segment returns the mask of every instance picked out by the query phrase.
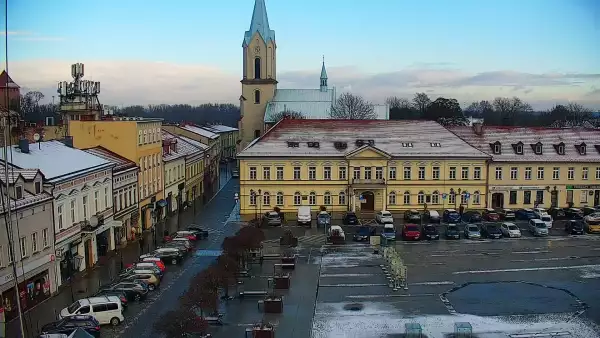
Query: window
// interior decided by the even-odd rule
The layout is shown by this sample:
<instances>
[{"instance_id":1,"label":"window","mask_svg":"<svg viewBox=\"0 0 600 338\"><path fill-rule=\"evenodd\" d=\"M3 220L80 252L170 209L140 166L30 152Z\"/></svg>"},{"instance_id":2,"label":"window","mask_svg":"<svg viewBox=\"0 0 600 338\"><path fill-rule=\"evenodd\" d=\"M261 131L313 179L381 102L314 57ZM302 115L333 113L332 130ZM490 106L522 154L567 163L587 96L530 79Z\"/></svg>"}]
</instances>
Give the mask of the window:
<instances>
[{"instance_id":1,"label":"window","mask_svg":"<svg viewBox=\"0 0 600 338\"><path fill-rule=\"evenodd\" d=\"M316 180L316 167L310 167L308 168L309 170L309 180Z\"/></svg>"},{"instance_id":2,"label":"window","mask_svg":"<svg viewBox=\"0 0 600 338\"><path fill-rule=\"evenodd\" d=\"M27 255L27 244L26 237L21 237L19 240L20 245L21 257L22 258L26 257Z\"/></svg>"},{"instance_id":3,"label":"window","mask_svg":"<svg viewBox=\"0 0 600 338\"><path fill-rule=\"evenodd\" d=\"M560 171L559 167L555 167L553 168L553 172L552 176L553 180L559 180L560 176Z\"/></svg>"},{"instance_id":4,"label":"window","mask_svg":"<svg viewBox=\"0 0 600 338\"><path fill-rule=\"evenodd\" d=\"M536 193L536 203L539 205L544 203L544 191L542 190L538 190Z\"/></svg>"},{"instance_id":5,"label":"window","mask_svg":"<svg viewBox=\"0 0 600 338\"><path fill-rule=\"evenodd\" d=\"M493 147L493 150L494 154L501 154L501 144L498 142L496 142Z\"/></svg>"},{"instance_id":6,"label":"window","mask_svg":"<svg viewBox=\"0 0 600 338\"><path fill-rule=\"evenodd\" d=\"M331 167L324 167L323 172L323 176L324 180L331 180Z\"/></svg>"},{"instance_id":7,"label":"window","mask_svg":"<svg viewBox=\"0 0 600 338\"><path fill-rule=\"evenodd\" d=\"M71 220L71 224L75 223L76 219L76 210L75 208L76 202L75 200L71 200L70 205Z\"/></svg>"},{"instance_id":8,"label":"window","mask_svg":"<svg viewBox=\"0 0 600 338\"><path fill-rule=\"evenodd\" d=\"M256 104L260 104L260 90L256 89L254 92L254 103Z\"/></svg>"},{"instance_id":9,"label":"window","mask_svg":"<svg viewBox=\"0 0 600 338\"><path fill-rule=\"evenodd\" d=\"M381 167L376 167L375 170L375 179L380 180L384 179L383 178L383 168Z\"/></svg>"},{"instance_id":10,"label":"window","mask_svg":"<svg viewBox=\"0 0 600 338\"><path fill-rule=\"evenodd\" d=\"M475 191L472 196L472 198L473 204L478 205L480 204L480 195L479 191Z\"/></svg>"},{"instance_id":11,"label":"window","mask_svg":"<svg viewBox=\"0 0 600 338\"><path fill-rule=\"evenodd\" d=\"M10 264L14 261L13 260L14 254L13 247L12 245L8 245L8 247L7 254L8 252L7 263Z\"/></svg>"},{"instance_id":12,"label":"window","mask_svg":"<svg viewBox=\"0 0 600 338\"><path fill-rule=\"evenodd\" d=\"M88 196L83 196L82 201L83 216L84 220L87 220L88 218Z\"/></svg>"},{"instance_id":13,"label":"window","mask_svg":"<svg viewBox=\"0 0 600 338\"><path fill-rule=\"evenodd\" d=\"M531 180L532 178L532 168L530 167L526 167L525 170L525 179L527 180Z\"/></svg>"},{"instance_id":14,"label":"window","mask_svg":"<svg viewBox=\"0 0 600 338\"><path fill-rule=\"evenodd\" d=\"M23 187L19 185L20 186L15 186L15 198L18 199L22 199L23 197Z\"/></svg>"},{"instance_id":15,"label":"window","mask_svg":"<svg viewBox=\"0 0 600 338\"><path fill-rule=\"evenodd\" d=\"M542 145L540 144L536 144L535 147L535 152L537 155L541 155L542 153ZM562 152L563 154L564 152L564 148Z\"/></svg>"},{"instance_id":16,"label":"window","mask_svg":"<svg viewBox=\"0 0 600 338\"><path fill-rule=\"evenodd\" d=\"M270 204L270 194L268 192L264 192L263 195L263 205L265 206L269 206Z\"/></svg>"},{"instance_id":17,"label":"window","mask_svg":"<svg viewBox=\"0 0 600 338\"><path fill-rule=\"evenodd\" d=\"M469 178L469 168L467 167L462 167L461 170L461 176L462 180L468 180Z\"/></svg>"},{"instance_id":18,"label":"window","mask_svg":"<svg viewBox=\"0 0 600 338\"><path fill-rule=\"evenodd\" d=\"M432 204L439 204L439 198L440 196L438 191L434 191L432 194L432 199L431 197Z\"/></svg>"},{"instance_id":19,"label":"window","mask_svg":"<svg viewBox=\"0 0 600 338\"><path fill-rule=\"evenodd\" d=\"M96 212L100 211L99 198L99 191L95 191L94 194L94 204L95 210Z\"/></svg>"},{"instance_id":20,"label":"window","mask_svg":"<svg viewBox=\"0 0 600 338\"><path fill-rule=\"evenodd\" d=\"M543 180L544 178L544 168L542 167L538 167L537 170L537 179L539 180Z\"/></svg>"},{"instance_id":21,"label":"window","mask_svg":"<svg viewBox=\"0 0 600 338\"><path fill-rule=\"evenodd\" d=\"M448 203L452 205L456 203L456 194L453 192L452 192L448 194Z\"/></svg>"},{"instance_id":22,"label":"window","mask_svg":"<svg viewBox=\"0 0 600 338\"><path fill-rule=\"evenodd\" d=\"M389 193L388 202L388 204L393 205L397 204L396 203L396 193L393 191Z\"/></svg>"},{"instance_id":23,"label":"window","mask_svg":"<svg viewBox=\"0 0 600 338\"><path fill-rule=\"evenodd\" d=\"M284 168L282 167L277 167L276 170L276 179L279 180L283 180L284 178Z\"/></svg>"},{"instance_id":24,"label":"window","mask_svg":"<svg viewBox=\"0 0 600 338\"><path fill-rule=\"evenodd\" d=\"M42 186L41 182L37 181L35 183L35 194L40 194L42 190Z\"/></svg>"},{"instance_id":25,"label":"window","mask_svg":"<svg viewBox=\"0 0 600 338\"><path fill-rule=\"evenodd\" d=\"M254 137L255 139L260 137L260 130L255 130L254 133Z\"/></svg>"},{"instance_id":26,"label":"window","mask_svg":"<svg viewBox=\"0 0 600 338\"><path fill-rule=\"evenodd\" d=\"M258 57L256 57L254 61L254 79L260 79L261 77L261 59Z\"/></svg>"},{"instance_id":27,"label":"window","mask_svg":"<svg viewBox=\"0 0 600 338\"><path fill-rule=\"evenodd\" d=\"M345 205L346 203L346 193L343 191L341 191L338 196L339 204L340 205Z\"/></svg>"},{"instance_id":28,"label":"window","mask_svg":"<svg viewBox=\"0 0 600 338\"><path fill-rule=\"evenodd\" d=\"M575 168L573 167L569 167L568 170L568 180L574 180L574 174Z\"/></svg>"},{"instance_id":29,"label":"window","mask_svg":"<svg viewBox=\"0 0 600 338\"><path fill-rule=\"evenodd\" d=\"M294 167L293 171L294 175L294 180L301 180L301 168L299 167Z\"/></svg>"},{"instance_id":30,"label":"window","mask_svg":"<svg viewBox=\"0 0 600 338\"><path fill-rule=\"evenodd\" d=\"M301 205L301 194L298 192L297 191L294 195L294 205Z\"/></svg>"},{"instance_id":31,"label":"window","mask_svg":"<svg viewBox=\"0 0 600 338\"><path fill-rule=\"evenodd\" d=\"M462 192L460 196L461 198L461 204L468 204L467 192Z\"/></svg>"},{"instance_id":32,"label":"window","mask_svg":"<svg viewBox=\"0 0 600 338\"><path fill-rule=\"evenodd\" d=\"M404 180L410 180L411 178L411 167L404 167Z\"/></svg>"},{"instance_id":33,"label":"window","mask_svg":"<svg viewBox=\"0 0 600 338\"><path fill-rule=\"evenodd\" d=\"M588 203L588 191L586 190L582 190L581 192L580 199L580 203ZM572 191L571 189L570 191Z\"/></svg>"},{"instance_id":34,"label":"window","mask_svg":"<svg viewBox=\"0 0 600 338\"><path fill-rule=\"evenodd\" d=\"M596 180L600 180L600 167L596 167L596 171L594 172L596 172L595 176Z\"/></svg>"},{"instance_id":35,"label":"window","mask_svg":"<svg viewBox=\"0 0 600 338\"><path fill-rule=\"evenodd\" d=\"M256 205L256 194L252 189L250 192L249 198L250 196L249 204L252 205Z\"/></svg>"},{"instance_id":36,"label":"window","mask_svg":"<svg viewBox=\"0 0 600 338\"><path fill-rule=\"evenodd\" d=\"M582 180L587 180L588 178L588 173L589 169L587 167L583 167L585 168L582 168Z\"/></svg>"},{"instance_id":37,"label":"window","mask_svg":"<svg viewBox=\"0 0 600 338\"><path fill-rule=\"evenodd\" d=\"M425 195L423 191L419 191L417 198L418 196L418 204L424 204L425 202Z\"/></svg>"},{"instance_id":38,"label":"window","mask_svg":"<svg viewBox=\"0 0 600 338\"><path fill-rule=\"evenodd\" d=\"M581 144L579 148L579 151L580 155L585 155L586 153L586 146L585 144Z\"/></svg>"},{"instance_id":39,"label":"window","mask_svg":"<svg viewBox=\"0 0 600 338\"><path fill-rule=\"evenodd\" d=\"M282 192L278 192L276 196L276 203L277 205L282 206L284 205L284 194Z\"/></svg>"},{"instance_id":40,"label":"window","mask_svg":"<svg viewBox=\"0 0 600 338\"><path fill-rule=\"evenodd\" d=\"M509 194L509 204L513 205L516 204L517 204L517 191L510 191Z\"/></svg>"},{"instance_id":41,"label":"window","mask_svg":"<svg viewBox=\"0 0 600 338\"><path fill-rule=\"evenodd\" d=\"M333 204L330 202L332 202L331 197L331 193L329 192L325 192L324 197L324 203L325 205L329 205Z\"/></svg>"},{"instance_id":42,"label":"window","mask_svg":"<svg viewBox=\"0 0 600 338\"><path fill-rule=\"evenodd\" d=\"M419 167L418 170L418 179L421 180L425 180L425 167Z\"/></svg>"},{"instance_id":43,"label":"window","mask_svg":"<svg viewBox=\"0 0 600 338\"><path fill-rule=\"evenodd\" d=\"M513 180L517 180L518 178L518 168L516 167L511 167L510 172L510 179Z\"/></svg>"},{"instance_id":44,"label":"window","mask_svg":"<svg viewBox=\"0 0 600 338\"><path fill-rule=\"evenodd\" d=\"M252 180L256 180L257 178L257 176L256 167L250 167L249 174L249 179Z\"/></svg>"},{"instance_id":45,"label":"window","mask_svg":"<svg viewBox=\"0 0 600 338\"><path fill-rule=\"evenodd\" d=\"M59 231L63 229L64 225L63 204L57 206L57 217L58 227Z\"/></svg>"},{"instance_id":46,"label":"window","mask_svg":"<svg viewBox=\"0 0 600 338\"><path fill-rule=\"evenodd\" d=\"M389 180L396 180L396 167L389 167Z\"/></svg>"},{"instance_id":47,"label":"window","mask_svg":"<svg viewBox=\"0 0 600 338\"><path fill-rule=\"evenodd\" d=\"M520 143L516 145L516 152L518 155L522 155L523 153L523 145Z\"/></svg>"},{"instance_id":48,"label":"window","mask_svg":"<svg viewBox=\"0 0 600 338\"><path fill-rule=\"evenodd\" d=\"M360 179L360 167L354 167L353 170L353 179L358 180L356 179Z\"/></svg>"},{"instance_id":49,"label":"window","mask_svg":"<svg viewBox=\"0 0 600 338\"><path fill-rule=\"evenodd\" d=\"M495 170L495 176L496 180L502 180L502 168L500 167L496 167Z\"/></svg>"},{"instance_id":50,"label":"window","mask_svg":"<svg viewBox=\"0 0 600 338\"><path fill-rule=\"evenodd\" d=\"M473 179L476 180L480 180L481 178L481 167L475 167L474 170L473 175Z\"/></svg>"},{"instance_id":51,"label":"window","mask_svg":"<svg viewBox=\"0 0 600 338\"><path fill-rule=\"evenodd\" d=\"M403 204L408 205L411 203L411 198L410 193L411 192L407 191L405 193L404 191L403 198Z\"/></svg>"},{"instance_id":52,"label":"window","mask_svg":"<svg viewBox=\"0 0 600 338\"><path fill-rule=\"evenodd\" d=\"M31 234L32 246L32 253L35 253L39 251L38 244L38 234L39 233L35 232Z\"/></svg>"},{"instance_id":53,"label":"window","mask_svg":"<svg viewBox=\"0 0 600 338\"><path fill-rule=\"evenodd\" d=\"M50 247L49 246L48 229L49 228L46 228L42 230L42 244L44 248Z\"/></svg>"},{"instance_id":54,"label":"window","mask_svg":"<svg viewBox=\"0 0 600 338\"><path fill-rule=\"evenodd\" d=\"M314 192L310 192L309 197L309 204L312 205L316 205L317 203L316 193Z\"/></svg>"},{"instance_id":55,"label":"window","mask_svg":"<svg viewBox=\"0 0 600 338\"><path fill-rule=\"evenodd\" d=\"M530 204L531 204L531 191L526 190L526 191L523 192L523 204L527 205Z\"/></svg>"},{"instance_id":56,"label":"window","mask_svg":"<svg viewBox=\"0 0 600 338\"><path fill-rule=\"evenodd\" d=\"M372 168L370 167L365 167L364 169L364 173L365 179L370 180L372 179Z\"/></svg>"},{"instance_id":57,"label":"window","mask_svg":"<svg viewBox=\"0 0 600 338\"><path fill-rule=\"evenodd\" d=\"M439 180L440 178L440 167L436 166L432 168L432 179L435 180Z\"/></svg>"},{"instance_id":58,"label":"window","mask_svg":"<svg viewBox=\"0 0 600 338\"><path fill-rule=\"evenodd\" d=\"M138 143L139 145L143 144L142 133L141 129L139 132L138 130Z\"/></svg>"},{"instance_id":59,"label":"window","mask_svg":"<svg viewBox=\"0 0 600 338\"><path fill-rule=\"evenodd\" d=\"M271 171L269 170L272 168L268 167L264 167L263 170L263 180L270 180L270 175Z\"/></svg>"},{"instance_id":60,"label":"window","mask_svg":"<svg viewBox=\"0 0 600 338\"><path fill-rule=\"evenodd\" d=\"M456 180L456 167L450 167L449 172L449 179L452 180Z\"/></svg>"},{"instance_id":61,"label":"window","mask_svg":"<svg viewBox=\"0 0 600 338\"><path fill-rule=\"evenodd\" d=\"M339 167L339 179L342 180L346 180L346 167Z\"/></svg>"}]
</instances>

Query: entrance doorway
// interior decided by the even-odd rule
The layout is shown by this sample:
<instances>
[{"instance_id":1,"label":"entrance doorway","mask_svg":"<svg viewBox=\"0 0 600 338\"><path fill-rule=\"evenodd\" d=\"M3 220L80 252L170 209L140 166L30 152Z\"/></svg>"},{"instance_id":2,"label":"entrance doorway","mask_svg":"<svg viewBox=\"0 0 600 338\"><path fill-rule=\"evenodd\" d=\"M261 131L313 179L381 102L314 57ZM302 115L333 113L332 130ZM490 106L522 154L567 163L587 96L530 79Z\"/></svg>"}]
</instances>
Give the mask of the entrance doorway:
<instances>
[{"instance_id":1,"label":"entrance doorway","mask_svg":"<svg viewBox=\"0 0 600 338\"><path fill-rule=\"evenodd\" d=\"M86 261L86 269L87 269L91 268L94 264L93 252L92 247L92 241L91 239L87 239L84 244L84 250Z\"/></svg>"},{"instance_id":2,"label":"entrance doorway","mask_svg":"<svg viewBox=\"0 0 600 338\"><path fill-rule=\"evenodd\" d=\"M370 191L366 191L361 194L363 199L365 200L365 202L361 204L361 210L368 211L374 211L375 200L374 193Z\"/></svg>"},{"instance_id":3,"label":"entrance doorway","mask_svg":"<svg viewBox=\"0 0 600 338\"><path fill-rule=\"evenodd\" d=\"M551 206L554 208L558 207L558 191L554 190L552 191L551 192Z\"/></svg>"},{"instance_id":4,"label":"entrance doorway","mask_svg":"<svg viewBox=\"0 0 600 338\"><path fill-rule=\"evenodd\" d=\"M503 208L504 206L504 193L493 193L492 196L492 208Z\"/></svg>"},{"instance_id":5,"label":"entrance doorway","mask_svg":"<svg viewBox=\"0 0 600 338\"><path fill-rule=\"evenodd\" d=\"M594 193L594 207L600 205L600 190L595 190Z\"/></svg>"}]
</instances>

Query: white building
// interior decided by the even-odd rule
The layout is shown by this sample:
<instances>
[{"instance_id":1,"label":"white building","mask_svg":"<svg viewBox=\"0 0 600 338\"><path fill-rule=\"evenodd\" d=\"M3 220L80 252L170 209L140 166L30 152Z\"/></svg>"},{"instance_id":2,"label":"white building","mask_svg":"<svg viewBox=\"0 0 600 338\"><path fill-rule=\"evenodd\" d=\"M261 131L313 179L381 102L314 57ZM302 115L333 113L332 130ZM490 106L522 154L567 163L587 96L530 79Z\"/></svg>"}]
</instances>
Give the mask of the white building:
<instances>
[{"instance_id":1,"label":"white building","mask_svg":"<svg viewBox=\"0 0 600 338\"><path fill-rule=\"evenodd\" d=\"M58 141L49 141L30 144L21 141L18 146L7 147L9 161L18 168L38 168L52 186L52 192L54 196L54 220L55 252L57 263L57 286L77 272L93 266L101 255L114 248L113 228L122 224L113 220L112 189L112 170L115 164L81 150L75 149ZM4 156L2 151L0 159Z\"/></svg>"},{"instance_id":2,"label":"white building","mask_svg":"<svg viewBox=\"0 0 600 338\"><path fill-rule=\"evenodd\" d=\"M171 213L176 212L184 201L182 198L184 195L185 190L186 168L186 153L179 148L180 147L177 136L162 130L163 149L164 177L164 192L167 203L167 213Z\"/></svg>"}]
</instances>

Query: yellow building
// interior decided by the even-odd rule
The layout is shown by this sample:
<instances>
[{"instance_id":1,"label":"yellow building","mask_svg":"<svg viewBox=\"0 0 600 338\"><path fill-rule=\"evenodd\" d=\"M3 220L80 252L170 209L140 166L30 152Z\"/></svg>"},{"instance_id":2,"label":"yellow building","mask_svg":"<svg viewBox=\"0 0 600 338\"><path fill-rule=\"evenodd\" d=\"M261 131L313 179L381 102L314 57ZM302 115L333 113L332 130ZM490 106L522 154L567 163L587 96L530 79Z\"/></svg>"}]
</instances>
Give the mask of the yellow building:
<instances>
[{"instance_id":1,"label":"yellow building","mask_svg":"<svg viewBox=\"0 0 600 338\"><path fill-rule=\"evenodd\" d=\"M239 137L238 129L232 127L221 125L209 125L202 128L219 135L220 154L222 159L231 160L235 158L237 146L237 141Z\"/></svg>"},{"instance_id":2,"label":"yellow building","mask_svg":"<svg viewBox=\"0 0 600 338\"><path fill-rule=\"evenodd\" d=\"M465 208L482 209L485 202L487 174L486 163L490 156L472 147L438 124L430 121L328 120L284 119L239 154L240 168L240 212L243 217L248 218L272 209L276 206L286 213L295 214L299 206L308 205L315 213L321 205L334 212L334 217L341 217L344 211L360 211L363 216L372 216L375 211L388 210L395 213L411 209L423 209L426 205L430 209L458 208L462 203Z\"/></svg>"},{"instance_id":3,"label":"yellow building","mask_svg":"<svg viewBox=\"0 0 600 338\"><path fill-rule=\"evenodd\" d=\"M597 130L509 127L486 126L475 123L473 127L450 127L451 131L476 148L492 156L492 160L489 164L489 190L485 205L496 208L532 208L537 205L541 207L565 207L571 203L576 207L600 205L600 134Z\"/></svg>"},{"instance_id":4,"label":"yellow building","mask_svg":"<svg viewBox=\"0 0 600 338\"><path fill-rule=\"evenodd\" d=\"M76 148L84 149L101 146L123 157L136 163L140 169L138 177L139 209L139 229L149 229L163 216L166 205L164 198L161 125L163 119L127 117L114 117L108 119L87 121L73 120L69 121L69 132L73 139L73 143Z\"/></svg>"}]
</instances>

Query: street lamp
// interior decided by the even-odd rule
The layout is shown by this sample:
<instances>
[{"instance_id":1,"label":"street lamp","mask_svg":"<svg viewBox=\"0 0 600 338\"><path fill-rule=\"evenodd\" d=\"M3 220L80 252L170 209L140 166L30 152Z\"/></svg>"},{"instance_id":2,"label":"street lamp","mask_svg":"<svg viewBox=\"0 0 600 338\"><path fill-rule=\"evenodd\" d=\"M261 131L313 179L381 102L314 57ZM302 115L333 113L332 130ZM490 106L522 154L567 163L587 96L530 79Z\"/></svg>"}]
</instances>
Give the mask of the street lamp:
<instances>
[{"instance_id":1,"label":"street lamp","mask_svg":"<svg viewBox=\"0 0 600 338\"><path fill-rule=\"evenodd\" d=\"M258 205L259 209L259 216L262 216L262 206L261 202L262 202L261 200L257 200ZM259 198L262 198L262 193L261 189L258 189L258 194Z\"/></svg>"},{"instance_id":2,"label":"street lamp","mask_svg":"<svg viewBox=\"0 0 600 338\"><path fill-rule=\"evenodd\" d=\"M255 221L257 218L257 203L256 192L254 190L250 190L250 194L251 200L252 201L254 202L255 212Z\"/></svg>"}]
</instances>

